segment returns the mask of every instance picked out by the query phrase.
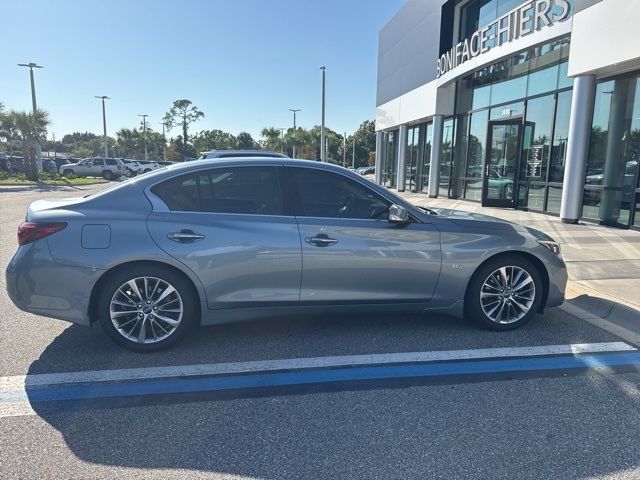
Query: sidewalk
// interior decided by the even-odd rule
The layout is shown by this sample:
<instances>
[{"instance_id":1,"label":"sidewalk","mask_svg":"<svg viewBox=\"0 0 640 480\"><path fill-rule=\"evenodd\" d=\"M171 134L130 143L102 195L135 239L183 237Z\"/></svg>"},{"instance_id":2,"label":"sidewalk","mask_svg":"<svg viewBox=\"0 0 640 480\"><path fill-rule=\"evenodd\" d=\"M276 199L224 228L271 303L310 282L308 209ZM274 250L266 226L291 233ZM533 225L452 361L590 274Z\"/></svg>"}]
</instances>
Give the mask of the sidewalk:
<instances>
[{"instance_id":1,"label":"sidewalk","mask_svg":"<svg viewBox=\"0 0 640 480\"><path fill-rule=\"evenodd\" d=\"M575 225L562 223L559 218L520 210L482 207L478 204L466 201L446 199L430 199L425 194L406 193L397 193L412 203L418 205L472 211L519 223L545 232L561 244L563 258L567 264L570 282L567 291L567 298L573 298L579 295L587 295L591 297L602 297L640 310L640 232L584 223Z\"/></svg>"}]
</instances>

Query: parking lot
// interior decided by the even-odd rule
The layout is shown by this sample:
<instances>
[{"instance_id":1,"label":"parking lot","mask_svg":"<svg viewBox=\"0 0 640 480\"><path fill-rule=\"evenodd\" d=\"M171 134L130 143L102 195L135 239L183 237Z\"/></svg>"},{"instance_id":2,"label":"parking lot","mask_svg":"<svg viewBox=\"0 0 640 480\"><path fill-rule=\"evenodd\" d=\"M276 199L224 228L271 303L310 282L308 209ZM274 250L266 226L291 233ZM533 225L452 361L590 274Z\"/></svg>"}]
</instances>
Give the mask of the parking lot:
<instances>
[{"instance_id":1,"label":"parking lot","mask_svg":"<svg viewBox=\"0 0 640 480\"><path fill-rule=\"evenodd\" d=\"M7 298L3 276L0 280L0 439L0 470L3 478L56 478L171 478L178 473L202 478L640 478L640 447L636 439L640 423L640 361L632 337L619 337L559 308L550 309L519 330L501 333L482 330L469 321L439 316L424 317L395 315L283 318L200 329L170 351L140 355L117 347L96 327L83 327L19 312ZM0 189L0 263L4 269L16 248L15 232L30 202L43 197L83 196L104 186L35 188L27 187Z\"/></svg>"}]
</instances>

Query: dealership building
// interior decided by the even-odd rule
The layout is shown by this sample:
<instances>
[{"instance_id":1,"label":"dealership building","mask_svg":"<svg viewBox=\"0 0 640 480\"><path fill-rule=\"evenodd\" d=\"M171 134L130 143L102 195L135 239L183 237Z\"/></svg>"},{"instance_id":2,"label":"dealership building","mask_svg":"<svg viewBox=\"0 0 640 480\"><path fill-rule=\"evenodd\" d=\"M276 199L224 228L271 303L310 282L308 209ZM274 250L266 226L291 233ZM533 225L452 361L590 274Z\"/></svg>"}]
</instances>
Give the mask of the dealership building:
<instances>
[{"instance_id":1,"label":"dealership building","mask_svg":"<svg viewBox=\"0 0 640 480\"><path fill-rule=\"evenodd\" d=\"M565 222L592 221L623 228L640 228L640 186L638 162L640 151L640 0L409 0L379 33L376 116L376 182L400 191L420 192L433 198L457 198L496 207L519 208L558 216Z\"/></svg>"}]
</instances>

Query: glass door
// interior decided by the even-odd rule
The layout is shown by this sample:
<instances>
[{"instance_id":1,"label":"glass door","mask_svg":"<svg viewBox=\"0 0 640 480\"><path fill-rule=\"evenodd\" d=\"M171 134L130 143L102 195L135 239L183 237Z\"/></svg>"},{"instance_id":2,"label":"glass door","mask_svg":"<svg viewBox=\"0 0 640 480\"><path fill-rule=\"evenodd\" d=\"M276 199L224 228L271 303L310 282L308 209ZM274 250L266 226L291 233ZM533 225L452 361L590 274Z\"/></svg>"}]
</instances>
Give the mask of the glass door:
<instances>
[{"instance_id":1,"label":"glass door","mask_svg":"<svg viewBox=\"0 0 640 480\"><path fill-rule=\"evenodd\" d=\"M495 121L489 123L488 144L484 173L482 206L515 207L516 178L518 167L520 149L521 129L521 120Z\"/></svg>"}]
</instances>

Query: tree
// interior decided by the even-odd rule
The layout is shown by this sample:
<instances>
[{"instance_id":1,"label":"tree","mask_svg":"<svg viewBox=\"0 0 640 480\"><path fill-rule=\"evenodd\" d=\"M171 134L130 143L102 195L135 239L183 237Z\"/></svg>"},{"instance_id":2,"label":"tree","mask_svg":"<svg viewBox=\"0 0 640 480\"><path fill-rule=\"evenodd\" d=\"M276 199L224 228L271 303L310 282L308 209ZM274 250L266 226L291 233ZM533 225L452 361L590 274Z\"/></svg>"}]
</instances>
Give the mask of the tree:
<instances>
[{"instance_id":1,"label":"tree","mask_svg":"<svg viewBox=\"0 0 640 480\"><path fill-rule=\"evenodd\" d=\"M24 157L25 167L25 172L28 179L34 181L38 181L38 171L36 162L37 156L37 146L45 140L49 123L48 113L43 110L39 109L32 113L13 111L13 110L3 116L2 122L8 136L21 144Z\"/></svg>"},{"instance_id":2,"label":"tree","mask_svg":"<svg viewBox=\"0 0 640 480\"><path fill-rule=\"evenodd\" d=\"M186 146L188 143L188 131L189 125L193 123L199 119L204 117L204 113L197 108L190 100L185 99L175 100L170 110L164 116L163 121L169 130L177 126L182 127L182 136L183 142Z\"/></svg>"},{"instance_id":3,"label":"tree","mask_svg":"<svg viewBox=\"0 0 640 480\"><path fill-rule=\"evenodd\" d=\"M283 141L280 129L273 127L267 127L262 129L261 133L262 139L263 137L262 144L263 148L275 151L283 149Z\"/></svg>"},{"instance_id":4,"label":"tree","mask_svg":"<svg viewBox=\"0 0 640 480\"><path fill-rule=\"evenodd\" d=\"M235 136L230 133L215 129L213 130L204 130L193 136L192 141L194 149L199 153L206 151L222 149L232 149L236 148L237 140Z\"/></svg>"},{"instance_id":5,"label":"tree","mask_svg":"<svg viewBox=\"0 0 640 480\"><path fill-rule=\"evenodd\" d=\"M237 136L236 148L240 150L255 150L259 147L257 143L248 132L240 132Z\"/></svg>"}]
</instances>

